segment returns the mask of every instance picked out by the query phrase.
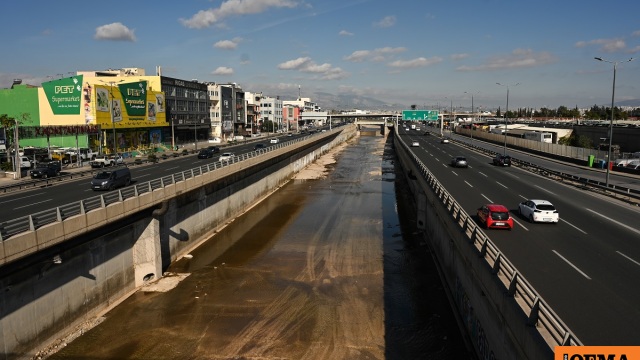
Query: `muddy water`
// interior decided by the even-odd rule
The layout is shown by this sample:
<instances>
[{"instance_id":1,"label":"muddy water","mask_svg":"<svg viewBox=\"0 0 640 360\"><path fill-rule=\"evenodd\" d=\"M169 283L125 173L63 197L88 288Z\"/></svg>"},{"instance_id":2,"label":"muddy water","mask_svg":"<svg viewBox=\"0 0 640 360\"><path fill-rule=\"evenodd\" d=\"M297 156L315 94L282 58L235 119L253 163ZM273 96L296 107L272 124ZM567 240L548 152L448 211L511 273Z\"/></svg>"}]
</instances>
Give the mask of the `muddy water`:
<instances>
[{"instance_id":1,"label":"muddy water","mask_svg":"<svg viewBox=\"0 0 640 360\"><path fill-rule=\"evenodd\" d=\"M312 176L292 181L246 214L238 218L207 242L171 266L167 280L182 280L177 285L157 284L135 294L104 316L104 321L49 358L54 359L469 359L427 248L419 240L412 221L415 217L401 178L396 179L392 150L381 137L359 137L335 156L338 161L324 165L326 176L314 180ZM236 239L236 244L224 252L221 245Z\"/></svg>"}]
</instances>

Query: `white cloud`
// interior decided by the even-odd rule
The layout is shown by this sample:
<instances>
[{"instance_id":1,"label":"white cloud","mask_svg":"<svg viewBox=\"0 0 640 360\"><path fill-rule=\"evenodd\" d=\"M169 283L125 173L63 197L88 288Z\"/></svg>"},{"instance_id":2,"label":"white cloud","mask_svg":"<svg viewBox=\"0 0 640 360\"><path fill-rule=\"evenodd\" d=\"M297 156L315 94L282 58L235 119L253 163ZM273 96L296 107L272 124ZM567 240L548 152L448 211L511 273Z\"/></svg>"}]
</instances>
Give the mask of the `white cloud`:
<instances>
[{"instance_id":1,"label":"white cloud","mask_svg":"<svg viewBox=\"0 0 640 360\"><path fill-rule=\"evenodd\" d=\"M374 27L385 28L391 27L391 26L395 25L396 21L396 17L394 16L386 16L381 20L373 24Z\"/></svg>"},{"instance_id":2,"label":"white cloud","mask_svg":"<svg viewBox=\"0 0 640 360\"><path fill-rule=\"evenodd\" d=\"M391 55L399 53L406 51L406 48L402 47L398 47L394 48L390 47L386 47L382 48L378 48L373 50L362 50L354 51L351 55L344 57L344 60L355 62L372 61L385 61L387 55Z\"/></svg>"},{"instance_id":3,"label":"white cloud","mask_svg":"<svg viewBox=\"0 0 640 360\"><path fill-rule=\"evenodd\" d=\"M234 38L236 39L228 40L222 40L217 42L213 45L216 49L217 48L228 50L232 50L236 49L238 45L241 40L241 38Z\"/></svg>"},{"instance_id":4,"label":"white cloud","mask_svg":"<svg viewBox=\"0 0 640 360\"><path fill-rule=\"evenodd\" d=\"M130 29L121 23L118 22L100 26L96 30L94 38L98 40L128 41L136 42L134 31Z\"/></svg>"},{"instance_id":5,"label":"white cloud","mask_svg":"<svg viewBox=\"0 0 640 360\"><path fill-rule=\"evenodd\" d=\"M354 34L345 30L341 30L339 33L340 36L353 36Z\"/></svg>"},{"instance_id":6,"label":"white cloud","mask_svg":"<svg viewBox=\"0 0 640 360\"><path fill-rule=\"evenodd\" d=\"M622 39L596 39L588 41L579 41L574 45L579 48L583 47L592 46L599 46L600 50L605 52L610 53L622 50L626 47L626 42Z\"/></svg>"},{"instance_id":7,"label":"white cloud","mask_svg":"<svg viewBox=\"0 0 640 360\"><path fill-rule=\"evenodd\" d=\"M460 66L455 70L462 71L472 71L495 70L536 67L555 62L555 58L548 52L534 52L530 49L516 49L510 54L502 56L491 57L486 63L476 66Z\"/></svg>"},{"instance_id":8,"label":"white cloud","mask_svg":"<svg viewBox=\"0 0 640 360\"><path fill-rule=\"evenodd\" d=\"M283 70L296 70L300 72L316 74L312 79L329 80L333 80L345 78L350 75L339 67L332 67L332 65L328 63L321 64L317 64L308 57L301 57L299 58L287 61L278 65L278 69Z\"/></svg>"},{"instance_id":9,"label":"white cloud","mask_svg":"<svg viewBox=\"0 0 640 360\"><path fill-rule=\"evenodd\" d=\"M188 19L180 19L180 21L185 27L200 29L209 27L215 24L219 24L227 18L234 16L238 16L262 13L272 8L293 8L298 6L298 1L292 0L227 0L218 7L200 11Z\"/></svg>"},{"instance_id":10,"label":"white cloud","mask_svg":"<svg viewBox=\"0 0 640 360\"><path fill-rule=\"evenodd\" d=\"M234 74L234 70L232 68L226 67L219 67L213 71L212 72L211 74L216 75L232 75Z\"/></svg>"},{"instance_id":11,"label":"white cloud","mask_svg":"<svg viewBox=\"0 0 640 360\"><path fill-rule=\"evenodd\" d=\"M454 54L450 55L450 58L453 60L461 60L469 57L470 55L465 53L461 53L459 54Z\"/></svg>"},{"instance_id":12,"label":"white cloud","mask_svg":"<svg viewBox=\"0 0 640 360\"><path fill-rule=\"evenodd\" d=\"M391 67L398 69L405 69L421 67L432 65L441 62L443 59L439 57L433 57L428 59L423 57L419 57L411 60L398 60L388 64Z\"/></svg>"}]
</instances>

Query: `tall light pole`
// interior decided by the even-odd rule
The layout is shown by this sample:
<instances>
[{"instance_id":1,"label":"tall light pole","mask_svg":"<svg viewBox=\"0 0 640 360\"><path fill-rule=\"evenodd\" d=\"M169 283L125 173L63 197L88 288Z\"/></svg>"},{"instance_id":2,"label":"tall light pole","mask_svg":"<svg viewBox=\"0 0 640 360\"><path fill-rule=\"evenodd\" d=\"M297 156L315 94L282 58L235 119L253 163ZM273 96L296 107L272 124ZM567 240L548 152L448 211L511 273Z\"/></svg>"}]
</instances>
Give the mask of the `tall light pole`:
<instances>
[{"instance_id":1,"label":"tall light pole","mask_svg":"<svg viewBox=\"0 0 640 360\"><path fill-rule=\"evenodd\" d=\"M474 105L474 94L478 94L479 92L472 93L466 92L464 92L471 95L472 106L471 110L472 118L470 129L470 136L471 146L473 143L473 134L475 118Z\"/></svg>"},{"instance_id":2,"label":"tall light pole","mask_svg":"<svg viewBox=\"0 0 640 360\"><path fill-rule=\"evenodd\" d=\"M119 83L124 81L125 80L115 81L109 81L99 80L100 82L111 85L110 86L110 94L111 98L109 110L110 112L110 118L112 123L113 135L113 150L114 150L113 154L114 156L117 152L117 147L116 132L114 116L113 109L114 109L113 102L114 104L113 88L114 84Z\"/></svg>"},{"instance_id":3,"label":"tall light pole","mask_svg":"<svg viewBox=\"0 0 640 360\"><path fill-rule=\"evenodd\" d=\"M596 57L593 59L600 61L614 64L613 73L612 100L611 101L611 116L609 130L609 142L607 159L606 170L606 186L608 189L609 185L610 168L611 154L612 143L613 131L614 106L615 91L616 71L618 63L631 62L633 58L621 62L617 61L612 61L606 60L600 57Z\"/></svg>"},{"instance_id":4,"label":"tall light pole","mask_svg":"<svg viewBox=\"0 0 640 360\"><path fill-rule=\"evenodd\" d=\"M498 83L495 84L502 86L506 86L507 90L507 96L506 109L504 117L505 121L504 122L505 127L504 128L504 144L503 155L507 156L506 155L507 139L507 128L508 120L507 116L508 112L509 96L509 87L512 86L516 86L520 85L520 83L512 84L513 85Z\"/></svg>"}]
</instances>

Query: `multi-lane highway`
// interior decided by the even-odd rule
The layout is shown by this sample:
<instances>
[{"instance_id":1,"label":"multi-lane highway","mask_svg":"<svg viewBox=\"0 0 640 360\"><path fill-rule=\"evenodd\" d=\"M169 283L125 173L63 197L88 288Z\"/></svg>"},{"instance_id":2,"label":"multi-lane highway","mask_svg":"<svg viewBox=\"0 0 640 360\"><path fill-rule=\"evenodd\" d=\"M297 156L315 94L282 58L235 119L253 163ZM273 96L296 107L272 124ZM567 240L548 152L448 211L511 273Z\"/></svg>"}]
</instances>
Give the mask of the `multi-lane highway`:
<instances>
[{"instance_id":1,"label":"multi-lane highway","mask_svg":"<svg viewBox=\"0 0 640 360\"><path fill-rule=\"evenodd\" d=\"M492 165L492 158L457 145L455 140L448 144L442 144L437 134L427 136L421 131L399 129L402 138L408 145L415 139L420 145L411 149L447 189L468 213L474 217L478 206L489 203L499 203L509 208L515 221L514 230L484 230L493 241L585 345L640 345L640 289L637 285L640 277L640 245L639 208L548 179L516 167L501 167ZM560 213L560 222L556 224L531 223L517 215L518 203L531 198L550 200ZM466 156L469 168L455 168L450 165L451 158L459 155ZM547 162L538 158L530 158L531 162ZM553 166L564 167L570 166L554 163ZM632 183L638 179L625 180Z\"/></svg>"}]
</instances>

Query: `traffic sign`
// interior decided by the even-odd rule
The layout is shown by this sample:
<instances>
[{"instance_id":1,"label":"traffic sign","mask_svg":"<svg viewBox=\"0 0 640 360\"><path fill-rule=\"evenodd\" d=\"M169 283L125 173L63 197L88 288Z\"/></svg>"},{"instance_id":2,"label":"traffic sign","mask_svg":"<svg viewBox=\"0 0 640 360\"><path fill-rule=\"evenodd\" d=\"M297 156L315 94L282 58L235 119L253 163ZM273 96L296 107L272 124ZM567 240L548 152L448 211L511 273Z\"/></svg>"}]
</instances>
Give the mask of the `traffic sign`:
<instances>
[{"instance_id":1,"label":"traffic sign","mask_svg":"<svg viewBox=\"0 0 640 360\"><path fill-rule=\"evenodd\" d=\"M438 116L439 112L436 110L403 110L403 115L402 120L425 121L438 121Z\"/></svg>"}]
</instances>

